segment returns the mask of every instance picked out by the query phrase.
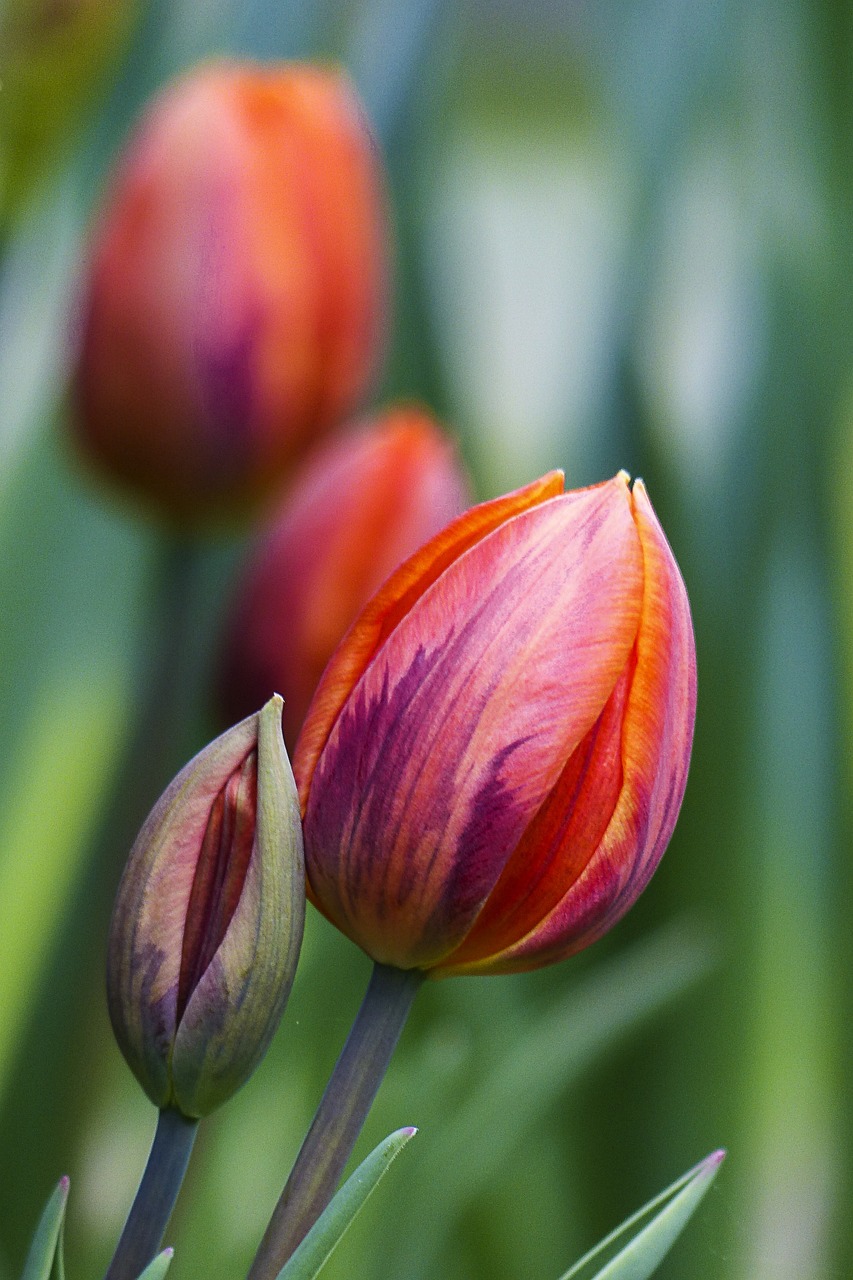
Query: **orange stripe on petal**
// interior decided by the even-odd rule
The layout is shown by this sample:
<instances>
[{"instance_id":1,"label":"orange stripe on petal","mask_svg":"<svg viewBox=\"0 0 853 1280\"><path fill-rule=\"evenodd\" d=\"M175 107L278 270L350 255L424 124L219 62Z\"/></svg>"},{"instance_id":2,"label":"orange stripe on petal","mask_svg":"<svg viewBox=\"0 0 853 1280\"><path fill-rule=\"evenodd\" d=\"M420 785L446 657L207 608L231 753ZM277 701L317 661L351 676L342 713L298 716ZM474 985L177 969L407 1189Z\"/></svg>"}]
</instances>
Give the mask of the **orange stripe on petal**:
<instances>
[{"instance_id":1,"label":"orange stripe on petal","mask_svg":"<svg viewBox=\"0 0 853 1280\"><path fill-rule=\"evenodd\" d=\"M532 508L563 492L562 472L551 472L540 479L512 493L474 507L452 522L402 564L366 606L341 643L327 666L314 697L295 750L293 765L304 815L315 767L343 707L354 687L385 642L416 602L443 573L466 551L516 514Z\"/></svg>"},{"instance_id":2,"label":"orange stripe on petal","mask_svg":"<svg viewBox=\"0 0 853 1280\"><path fill-rule=\"evenodd\" d=\"M465 972L514 972L539 967L577 952L604 934L631 906L649 880L671 838L686 784L695 718L696 692L695 647L687 594L677 566L641 481L633 489L634 514L643 549L645 582L642 618L637 640L636 665L625 714L622 738L623 791L599 848L561 902L523 940L499 952L465 965L445 965L440 975Z\"/></svg>"},{"instance_id":3,"label":"orange stripe on petal","mask_svg":"<svg viewBox=\"0 0 853 1280\"><path fill-rule=\"evenodd\" d=\"M531 822L463 944L438 967L452 969L491 957L524 938L552 911L583 872L601 842L614 811L623 783L621 752L622 720L630 681L627 671L619 680L600 717L568 761L555 787Z\"/></svg>"}]
</instances>

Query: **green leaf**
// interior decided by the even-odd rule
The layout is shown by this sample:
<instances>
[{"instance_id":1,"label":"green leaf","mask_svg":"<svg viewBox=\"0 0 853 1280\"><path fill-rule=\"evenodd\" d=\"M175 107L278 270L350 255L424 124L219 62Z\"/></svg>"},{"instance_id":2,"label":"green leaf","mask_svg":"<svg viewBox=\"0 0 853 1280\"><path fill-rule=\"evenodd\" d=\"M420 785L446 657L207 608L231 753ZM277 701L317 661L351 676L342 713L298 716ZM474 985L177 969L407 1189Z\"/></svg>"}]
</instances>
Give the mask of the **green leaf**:
<instances>
[{"instance_id":1,"label":"green leaf","mask_svg":"<svg viewBox=\"0 0 853 1280\"><path fill-rule=\"evenodd\" d=\"M612 1248L623 1237L660 1206L665 1205L604 1267L591 1276L589 1280L648 1280L668 1252L698 1206L717 1174L725 1152L715 1151L623 1223L585 1255L562 1276L560 1280L577 1280L593 1261Z\"/></svg>"},{"instance_id":2,"label":"green leaf","mask_svg":"<svg viewBox=\"0 0 853 1280\"><path fill-rule=\"evenodd\" d=\"M173 1256L174 1250L170 1247L164 1250L151 1261L138 1278L138 1280L163 1280L167 1272Z\"/></svg>"},{"instance_id":3,"label":"green leaf","mask_svg":"<svg viewBox=\"0 0 853 1280\"><path fill-rule=\"evenodd\" d=\"M51 1195L43 1212L32 1241L22 1276L22 1280L49 1280L55 1259L59 1258L58 1265L59 1276L61 1280L63 1275L63 1267L61 1259L61 1235L69 1188L69 1178L63 1177Z\"/></svg>"},{"instance_id":4,"label":"green leaf","mask_svg":"<svg viewBox=\"0 0 853 1280\"><path fill-rule=\"evenodd\" d=\"M363 1161L339 1191L280 1272L276 1280L314 1280L355 1218L386 1172L391 1163L416 1132L416 1128L408 1127L392 1133Z\"/></svg>"},{"instance_id":5,"label":"green leaf","mask_svg":"<svg viewBox=\"0 0 853 1280\"><path fill-rule=\"evenodd\" d=\"M54 1262L54 1280L65 1280L64 1249L65 1223L65 1215L63 1213L60 1223L59 1233L56 1248Z\"/></svg>"}]
</instances>

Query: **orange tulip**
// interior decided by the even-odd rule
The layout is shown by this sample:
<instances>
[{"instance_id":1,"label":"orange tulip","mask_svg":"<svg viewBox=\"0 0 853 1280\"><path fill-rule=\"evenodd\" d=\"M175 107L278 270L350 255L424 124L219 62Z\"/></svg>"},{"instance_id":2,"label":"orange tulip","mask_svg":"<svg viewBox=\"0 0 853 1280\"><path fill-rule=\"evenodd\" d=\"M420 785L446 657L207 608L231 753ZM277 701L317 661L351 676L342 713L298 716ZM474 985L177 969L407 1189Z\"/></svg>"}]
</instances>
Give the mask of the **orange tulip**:
<instances>
[{"instance_id":1,"label":"orange tulip","mask_svg":"<svg viewBox=\"0 0 853 1280\"><path fill-rule=\"evenodd\" d=\"M240 509L274 490L312 443L358 403L376 367L382 344L386 287L386 227L382 176L373 141L352 86L339 71L298 65L260 66L222 61L194 70L165 91L150 107L117 168L93 240L81 309L81 350L76 380L77 435L84 450L111 478L181 522Z\"/></svg>"},{"instance_id":2,"label":"orange tulip","mask_svg":"<svg viewBox=\"0 0 853 1280\"><path fill-rule=\"evenodd\" d=\"M560 960L598 938L628 909L650 878L672 833L686 782L695 713L695 652L688 602L682 579L641 481L630 488L625 474L589 489L566 493L556 472L517 492L469 510L409 559L370 601L327 666L299 739L294 764L303 812L306 867L311 896L324 914L381 965L424 970L431 975L513 972Z\"/></svg>"},{"instance_id":3,"label":"orange tulip","mask_svg":"<svg viewBox=\"0 0 853 1280\"><path fill-rule=\"evenodd\" d=\"M323 669L352 620L389 574L418 547L470 504L467 484L451 443L425 411L412 406L397 406L348 435L329 443L310 460L254 551L245 572L232 616L221 685L228 720L237 720L276 691L284 694L284 738L292 748Z\"/></svg>"}]
</instances>

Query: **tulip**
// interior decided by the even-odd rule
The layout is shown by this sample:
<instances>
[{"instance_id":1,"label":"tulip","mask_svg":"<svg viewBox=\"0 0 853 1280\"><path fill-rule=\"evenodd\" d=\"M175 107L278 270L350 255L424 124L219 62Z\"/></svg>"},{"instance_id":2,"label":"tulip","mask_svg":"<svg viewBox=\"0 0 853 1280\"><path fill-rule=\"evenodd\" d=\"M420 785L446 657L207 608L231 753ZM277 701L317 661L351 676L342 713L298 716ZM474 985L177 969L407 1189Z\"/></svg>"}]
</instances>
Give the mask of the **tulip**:
<instances>
[{"instance_id":1,"label":"tulip","mask_svg":"<svg viewBox=\"0 0 853 1280\"><path fill-rule=\"evenodd\" d=\"M380 964L440 977L452 974L515 972L557 961L597 939L627 910L648 881L671 835L685 787L695 714L695 653L689 607L682 579L641 481L631 488L624 473L601 485L567 494L557 473L463 515L405 563L365 608L325 671L296 749L295 770L303 810L306 870L311 896L324 914Z\"/></svg>"},{"instance_id":2,"label":"tulip","mask_svg":"<svg viewBox=\"0 0 853 1280\"><path fill-rule=\"evenodd\" d=\"M223 700L229 720L260 704L277 688L284 696L283 733L288 746L294 745L307 708L327 661L361 608L397 566L469 505L468 487L452 445L425 411L406 405L387 411L362 428L325 446L309 461L261 538L247 565L232 615L221 683Z\"/></svg>"},{"instance_id":3,"label":"tulip","mask_svg":"<svg viewBox=\"0 0 853 1280\"><path fill-rule=\"evenodd\" d=\"M247 1079L264 1054L283 1011L296 967L304 915L302 849L297 798L280 731L281 700L275 697L263 709L216 739L181 771L152 810L135 843L117 895L109 942L108 1003L115 1034L130 1067L155 1105L190 1118L202 1117L228 1098Z\"/></svg>"},{"instance_id":4,"label":"tulip","mask_svg":"<svg viewBox=\"0 0 853 1280\"><path fill-rule=\"evenodd\" d=\"M553 473L520 490L467 511L406 561L367 604L326 667L297 744L294 765L301 801L309 894L323 913L375 960L371 983L250 1271L249 1280L273 1280L328 1203L386 1069L417 990L425 977L521 971L557 961L595 940L625 912L647 883L672 833L686 782L695 713L695 651L686 589L641 481L631 488L624 473L598 486L565 494L562 474Z\"/></svg>"},{"instance_id":5,"label":"tulip","mask_svg":"<svg viewBox=\"0 0 853 1280\"><path fill-rule=\"evenodd\" d=\"M348 78L333 69L292 65L265 66L220 61L191 72L167 89L150 106L117 167L94 235L81 304L81 343L76 379L76 434L83 451L115 482L182 524L240 510L270 496L318 437L354 408L372 378L382 346L386 285L384 194L376 148Z\"/></svg>"}]
</instances>

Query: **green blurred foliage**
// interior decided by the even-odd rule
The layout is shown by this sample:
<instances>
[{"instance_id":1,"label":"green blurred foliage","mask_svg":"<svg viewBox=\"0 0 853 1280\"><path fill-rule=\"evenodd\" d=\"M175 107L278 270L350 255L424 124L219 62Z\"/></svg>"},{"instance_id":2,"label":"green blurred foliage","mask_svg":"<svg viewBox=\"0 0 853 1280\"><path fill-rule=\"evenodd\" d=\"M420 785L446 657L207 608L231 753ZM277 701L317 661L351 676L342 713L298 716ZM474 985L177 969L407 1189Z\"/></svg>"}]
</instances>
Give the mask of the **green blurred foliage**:
<instances>
[{"instance_id":1,"label":"green blurred foliage","mask_svg":"<svg viewBox=\"0 0 853 1280\"><path fill-rule=\"evenodd\" d=\"M223 50L344 59L374 115L387 159L399 257L395 342L384 392L423 395L456 427L483 497L559 464L578 485L625 468L644 476L684 571L694 608L701 684L695 751L685 806L670 850L646 895L613 935L570 963L526 977L432 983L423 991L356 1155L404 1123L421 1127L418 1140L371 1200L323 1274L360 1277L553 1278L618 1221L717 1144L731 1152L712 1193L658 1274L665 1280L816 1280L853 1273L853 1234L846 1209L853 1186L853 933L853 430L849 269L853 255L853 18L838 0L604 0L461 0L302 0L286 7L271 0L152 0L109 84L101 72L119 57L119 17L55 76L46 49L3 62L0 101L7 208L11 150L26 159L27 218L9 226L0 271L0 1010L0 1276L18 1274L40 1209L60 1173L73 1176L66 1236L70 1277L96 1274L110 1255L143 1165L155 1119L112 1045L101 988L109 904L135 827L174 768L217 727L208 678L239 544L179 548L93 487L70 456L62 430L65 336L88 210L108 161L145 94L189 61ZM312 914L292 1001L268 1059L235 1101L204 1125L170 1237L178 1248L169 1275L229 1280L245 1271L366 985L369 966L347 941ZM611 1000L614 1024L596 1040L594 1019ZM718 958L701 983L691 982L707 948ZM50 9L95 19L95 2Z\"/></svg>"},{"instance_id":2,"label":"green blurred foliage","mask_svg":"<svg viewBox=\"0 0 853 1280\"><path fill-rule=\"evenodd\" d=\"M140 0L4 0L0 23L0 206L6 218L16 213L45 176L76 128L125 47L140 10Z\"/></svg>"}]
</instances>

